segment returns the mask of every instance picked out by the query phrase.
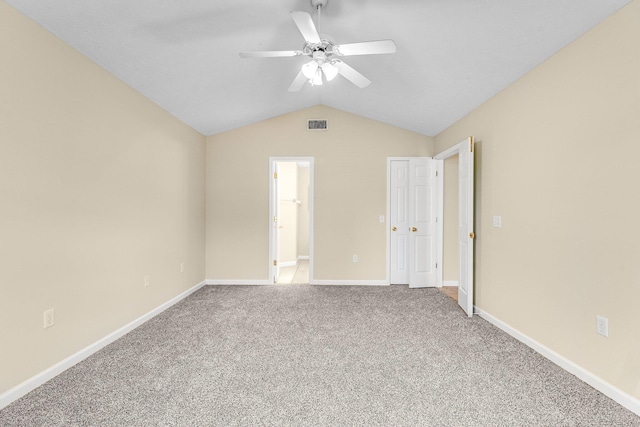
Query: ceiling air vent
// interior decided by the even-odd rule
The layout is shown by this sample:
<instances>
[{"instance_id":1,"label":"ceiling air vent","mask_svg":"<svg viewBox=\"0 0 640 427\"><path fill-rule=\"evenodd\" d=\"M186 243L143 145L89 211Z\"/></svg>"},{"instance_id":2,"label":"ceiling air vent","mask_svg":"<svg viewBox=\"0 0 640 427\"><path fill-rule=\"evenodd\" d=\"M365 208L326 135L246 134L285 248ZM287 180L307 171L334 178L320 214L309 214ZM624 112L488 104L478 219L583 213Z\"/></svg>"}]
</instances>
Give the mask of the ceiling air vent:
<instances>
[{"instance_id":1,"label":"ceiling air vent","mask_svg":"<svg viewBox=\"0 0 640 427\"><path fill-rule=\"evenodd\" d=\"M310 119L309 121L308 119L308 124L307 129L310 130L327 130L327 120L325 119Z\"/></svg>"}]
</instances>

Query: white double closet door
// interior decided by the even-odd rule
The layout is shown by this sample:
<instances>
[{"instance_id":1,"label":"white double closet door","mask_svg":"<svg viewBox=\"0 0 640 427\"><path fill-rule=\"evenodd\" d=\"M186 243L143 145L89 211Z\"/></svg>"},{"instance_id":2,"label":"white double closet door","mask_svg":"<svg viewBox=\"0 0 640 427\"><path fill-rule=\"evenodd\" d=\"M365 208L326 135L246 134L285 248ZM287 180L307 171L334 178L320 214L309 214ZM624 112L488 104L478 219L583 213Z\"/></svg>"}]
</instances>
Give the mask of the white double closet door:
<instances>
[{"instance_id":1,"label":"white double closet door","mask_svg":"<svg viewBox=\"0 0 640 427\"><path fill-rule=\"evenodd\" d=\"M436 287L437 251L437 221L436 217L437 175L437 161L431 158L418 157L405 159L390 160L390 208L389 212L390 240L390 284L407 284L411 287Z\"/></svg>"}]
</instances>

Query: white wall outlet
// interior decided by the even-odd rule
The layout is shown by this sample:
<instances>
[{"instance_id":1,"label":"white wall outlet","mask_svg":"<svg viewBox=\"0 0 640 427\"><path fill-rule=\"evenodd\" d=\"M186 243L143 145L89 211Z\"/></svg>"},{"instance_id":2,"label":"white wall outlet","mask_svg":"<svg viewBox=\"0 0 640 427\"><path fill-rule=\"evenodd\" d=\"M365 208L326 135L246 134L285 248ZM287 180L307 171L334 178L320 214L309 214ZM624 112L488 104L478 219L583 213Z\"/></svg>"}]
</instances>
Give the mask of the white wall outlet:
<instances>
[{"instance_id":1,"label":"white wall outlet","mask_svg":"<svg viewBox=\"0 0 640 427\"><path fill-rule=\"evenodd\" d=\"M144 278L144 287L149 287L150 285L150 279L149 275L145 275Z\"/></svg>"},{"instance_id":2,"label":"white wall outlet","mask_svg":"<svg viewBox=\"0 0 640 427\"><path fill-rule=\"evenodd\" d=\"M183 261L180 265L180 272L183 273L184 271L184 263Z\"/></svg>"},{"instance_id":3,"label":"white wall outlet","mask_svg":"<svg viewBox=\"0 0 640 427\"><path fill-rule=\"evenodd\" d=\"M384 215L380 215L379 220L380 223L384 223L385 222L385 218Z\"/></svg>"},{"instance_id":4,"label":"white wall outlet","mask_svg":"<svg viewBox=\"0 0 640 427\"><path fill-rule=\"evenodd\" d=\"M44 325L43 329L45 329L54 326L55 320L54 313L54 309L50 309L45 311L44 312Z\"/></svg>"},{"instance_id":5,"label":"white wall outlet","mask_svg":"<svg viewBox=\"0 0 640 427\"><path fill-rule=\"evenodd\" d=\"M494 216L493 217L493 227L497 228L501 228L502 224L501 226L501 216L496 216L498 215Z\"/></svg>"},{"instance_id":6,"label":"white wall outlet","mask_svg":"<svg viewBox=\"0 0 640 427\"><path fill-rule=\"evenodd\" d=\"M357 255L353 255L353 262L356 263L358 262L358 257Z\"/></svg>"},{"instance_id":7,"label":"white wall outlet","mask_svg":"<svg viewBox=\"0 0 640 427\"><path fill-rule=\"evenodd\" d=\"M602 316L597 315L596 320L596 329L597 333L605 337L608 337L608 319Z\"/></svg>"}]
</instances>

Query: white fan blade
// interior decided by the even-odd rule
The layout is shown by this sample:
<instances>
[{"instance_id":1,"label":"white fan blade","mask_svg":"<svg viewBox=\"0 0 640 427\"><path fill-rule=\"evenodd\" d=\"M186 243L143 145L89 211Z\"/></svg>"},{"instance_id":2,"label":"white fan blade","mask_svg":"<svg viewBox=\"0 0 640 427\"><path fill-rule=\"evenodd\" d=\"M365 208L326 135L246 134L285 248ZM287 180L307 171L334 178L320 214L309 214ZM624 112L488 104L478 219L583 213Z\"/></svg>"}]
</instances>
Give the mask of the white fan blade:
<instances>
[{"instance_id":1,"label":"white fan blade","mask_svg":"<svg viewBox=\"0 0 640 427\"><path fill-rule=\"evenodd\" d=\"M251 52L239 52L240 57L245 58L260 58L283 57L291 57L303 55L302 51L255 51Z\"/></svg>"},{"instance_id":2,"label":"white fan blade","mask_svg":"<svg viewBox=\"0 0 640 427\"><path fill-rule=\"evenodd\" d=\"M295 92L299 91L302 87L308 80L301 71L300 71L290 86L288 90L290 92Z\"/></svg>"},{"instance_id":3,"label":"white fan blade","mask_svg":"<svg viewBox=\"0 0 640 427\"><path fill-rule=\"evenodd\" d=\"M360 88L364 88L371 84L371 81L369 80L360 73L345 63L341 61L335 61L334 64L338 69L340 74L347 79Z\"/></svg>"},{"instance_id":4,"label":"white fan blade","mask_svg":"<svg viewBox=\"0 0 640 427\"><path fill-rule=\"evenodd\" d=\"M313 44L319 44L321 40L317 30L309 13L301 11L291 11L291 15L296 25L304 38L308 43Z\"/></svg>"},{"instance_id":5,"label":"white fan blade","mask_svg":"<svg viewBox=\"0 0 640 427\"><path fill-rule=\"evenodd\" d=\"M342 56L362 55L375 54L387 54L396 52L396 46L393 40L388 39L386 40L363 42L339 45L334 46L333 51L335 53Z\"/></svg>"}]
</instances>

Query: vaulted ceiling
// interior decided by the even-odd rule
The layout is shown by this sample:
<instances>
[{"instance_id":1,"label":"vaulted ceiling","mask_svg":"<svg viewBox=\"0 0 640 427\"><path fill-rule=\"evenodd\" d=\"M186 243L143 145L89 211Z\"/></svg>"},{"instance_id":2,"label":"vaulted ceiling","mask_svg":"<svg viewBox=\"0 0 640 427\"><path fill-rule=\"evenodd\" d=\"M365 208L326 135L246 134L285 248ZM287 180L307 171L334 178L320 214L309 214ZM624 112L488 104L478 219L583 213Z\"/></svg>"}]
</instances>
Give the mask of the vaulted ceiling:
<instances>
[{"instance_id":1,"label":"vaulted ceiling","mask_svg":"<svg viewBox=\"0 0 640 427\"><path fill-rule=\"evenodd\" d=\"M318 104L326 105L433 137L631 0L329 0L321 15L320 31L338 44L392 38L398 47L395 54L345 57L344 61L371 80L371 86L359 89L341 76L321 86L305 85L301 91L293 93L286 91L308 57L241 59L239 51L272 50L301 50L304 41L288 12L295 10L311 12L318 26L317 15L309 0L56 0L4 0L147 97L204 135L211 135Z\"/></svg>"}]
</instances>

